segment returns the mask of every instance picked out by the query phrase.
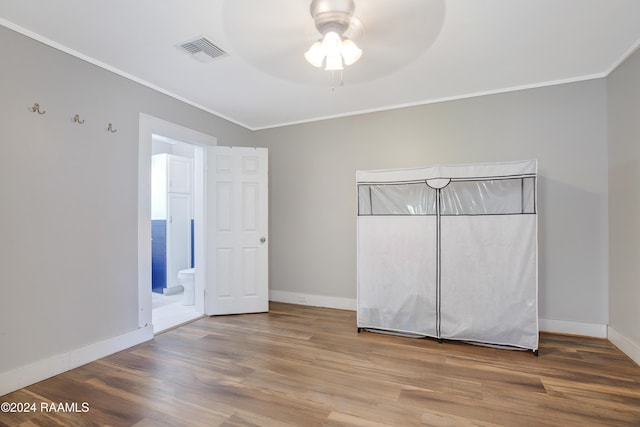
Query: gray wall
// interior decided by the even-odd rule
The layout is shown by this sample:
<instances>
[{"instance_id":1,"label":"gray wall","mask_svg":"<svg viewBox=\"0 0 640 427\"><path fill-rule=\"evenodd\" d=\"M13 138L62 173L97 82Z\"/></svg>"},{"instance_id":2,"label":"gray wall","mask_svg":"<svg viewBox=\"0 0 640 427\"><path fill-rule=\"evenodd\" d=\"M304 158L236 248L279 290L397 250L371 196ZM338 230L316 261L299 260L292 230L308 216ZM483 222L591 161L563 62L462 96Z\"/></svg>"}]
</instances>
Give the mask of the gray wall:
<instances>
[{"instance_id":1,"label":"gray wall","mask_svg":"<svg viewBox=\"0 0 640 427\"><path fill-rule=\"evenodd\" d=\"M27 38L0 26L0 141L2 148L0 159L0 196L2 200L0 236L0 373L52 356L135 330L138 326L138 290L137 277L138 119L141 112L216 136L220 145L250 144L252 136L250 131ZM37 101L47 113L39 116L27 110ZM71 122L74 113L86 121L82 126ZM109 121L119 130L113 134L104 131Z\"/></svg>"},{"instance_id":2,"label":"gray wall","mask_svg":"<svg viewBox=\"0 0 640 427\"><path fill-rule=\"evenodd\" d=\"M640 113L640 51L637 51L608 77L609 147L609 165L610 269L609 281L610 291L610 326L635 343L636 348L640 350Z\"/></svg>"},{"instance_id":3,"label":"gray wall","mask_svg":"<svg viewBox=\"0 0 640 427\"><path fill-rule=\"evenodd\" d=\"M355 170L413 167L445 163L496 162L537 158L539 162L539 250L540 317L547 319L607 325L607 247L608 243L607 196L606 82L602 79L474 98L266 130L257 132L257 144L270 149L270 288L274 290L349 298L356 297L356 211Z\"/></svg>"},{"instance_id":4,"label":"gray wall","mask_svg":"<svg viewBox=\"0 0 640 427\"><path fill-rule=\"evenodd\" d=\"M0 143L0 194L2 198L0 260L0 341L5 351L0 352L0 373L137 329L137 223L138 113L143 112L217 137L220 145L266 146L270 149L270 289L343 298L356 298L355 205L355 170L408 167L445 163L488 162L538 158L540 171L540 314L542 318L601 324L608 324L608 254L606 81L598 80L509 93L252 132L8 30L0 26ZM625 302L623 294L612 293L612 311ZM37 101L48 111L42 116L27 111ZM638 152L620 142L620 158ZM77 112L87 122L80 126L70 121ZM109 121L119 130L115 135L103 131ZM635 265L629 261L627 277L633 277ZM619 118L630 126L637 126L633 118ZM628 139L639 134L623 130ZM627 246L612 241L620 251ZM637 246L638 239L624 241Z\"/></svg>"}]
</instances>

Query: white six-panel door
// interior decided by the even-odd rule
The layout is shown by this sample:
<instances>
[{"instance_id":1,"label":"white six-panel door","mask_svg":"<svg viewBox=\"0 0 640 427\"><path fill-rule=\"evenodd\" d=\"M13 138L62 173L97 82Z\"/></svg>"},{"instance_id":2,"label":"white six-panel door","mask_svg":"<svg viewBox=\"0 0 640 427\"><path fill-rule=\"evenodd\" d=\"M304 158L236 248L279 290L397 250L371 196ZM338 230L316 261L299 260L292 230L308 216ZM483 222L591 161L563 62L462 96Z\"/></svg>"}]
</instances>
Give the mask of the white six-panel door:
<instances>
[{"instance_id":1,"label":"white six-panel door","mask_svg":"<svg viewBox=\"0 0 640 427\"><path fill-rule=\"evenodd\" d=\"M205 181L206 205L206 314L211 315L264 312L268 311L268 198L267 189L268 165L267 148L227 147L207 147Z\"/></svg>"}]
</instances>

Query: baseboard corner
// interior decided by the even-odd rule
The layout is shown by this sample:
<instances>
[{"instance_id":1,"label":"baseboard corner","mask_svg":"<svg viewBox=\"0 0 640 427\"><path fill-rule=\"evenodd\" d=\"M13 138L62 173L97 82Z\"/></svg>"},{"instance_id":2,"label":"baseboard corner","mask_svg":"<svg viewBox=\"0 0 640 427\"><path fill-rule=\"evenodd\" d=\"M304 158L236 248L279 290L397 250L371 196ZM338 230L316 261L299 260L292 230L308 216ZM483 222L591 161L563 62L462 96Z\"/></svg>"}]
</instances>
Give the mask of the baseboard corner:
<instances>
[{"instance_id":1,"label":"baseboard corner","mask_svg":"<svg viewBox=\"0 0 640 427\"><path fill-rule=\"evenodd\" d=\"M608 328L608 337L609 341L613 344L630 358L637 364L640 365L640 343L635 342L631 339L619 332L613 327L609 325Z\"/></svg>"},{"instance_id":2,"label":"baseboard corner","mask_svg":"<svg viewBox=\"0 0 640 427\"><path fill-rule=\"evenodd\" d=\"M541 318L539 321L539 327L541 331L546 332L584 336L600 338L607 338L607 325L590 323L569 321L550 319L545 319Z\"/></svg>"}]
</instances>

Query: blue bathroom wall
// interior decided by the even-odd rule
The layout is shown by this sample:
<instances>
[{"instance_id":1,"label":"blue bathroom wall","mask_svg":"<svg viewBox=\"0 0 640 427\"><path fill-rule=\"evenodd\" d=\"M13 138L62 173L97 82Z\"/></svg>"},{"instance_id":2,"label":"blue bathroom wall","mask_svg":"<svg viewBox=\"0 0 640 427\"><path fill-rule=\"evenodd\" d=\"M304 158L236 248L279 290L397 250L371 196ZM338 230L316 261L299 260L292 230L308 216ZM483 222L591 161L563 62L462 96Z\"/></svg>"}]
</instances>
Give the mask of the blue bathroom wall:
<instances>
[{"instance_id":1,"label":"blue bathroom wall","mask_svg":"<svg viewBox=\"0 0 640 427\"><path fill-rule=\"evenodd\" d=\"M152 291L158 293L163 293L163 289L167 287L167 272L166 239L166 220L151 220L152 232ZM191 256L191 263L190 267L194 268L194 220L191 218L191 242L190 246Z\"/></svg>"},{"instance_id":2,"label":"blue bathroom wall","mask_svg":"<svg viewBox=\"0 0 640 427\"><path fill-rule=\"evenodd\" d=\"M166 220L151 220L152 232L152 292L163 293L163 289L167 287L166 278L167 270L166 247Z\"/></svg>"},{"instance_id":3,"label":"blue bathroom wall","mask_svg":"<svg viewBox=\"0 0 640 427\"><path fill-rule=\"evenodd\" d=\"M194 219L191 219L191 264L191 268L194 268L195 264L194 263L195 258L194 255Z\"/></svg>"}]
</instances>

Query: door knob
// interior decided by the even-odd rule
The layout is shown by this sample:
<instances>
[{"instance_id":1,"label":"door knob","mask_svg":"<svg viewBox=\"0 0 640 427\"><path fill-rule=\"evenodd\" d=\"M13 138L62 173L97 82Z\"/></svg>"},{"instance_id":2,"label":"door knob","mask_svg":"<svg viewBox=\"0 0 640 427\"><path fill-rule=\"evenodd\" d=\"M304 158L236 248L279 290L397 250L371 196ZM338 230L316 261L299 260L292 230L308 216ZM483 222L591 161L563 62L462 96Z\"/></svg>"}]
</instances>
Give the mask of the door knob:
<instances>
[{"instance_id":1,"label":"door knob","mask_svg":"<svg viewBox=\"0 0 640 427\"><path fill-rule=\"evenodd\" d=\"M265 243L266 241L266 237L261 237L260 239L260 243Z\"/></svg>"}]
</instances>

